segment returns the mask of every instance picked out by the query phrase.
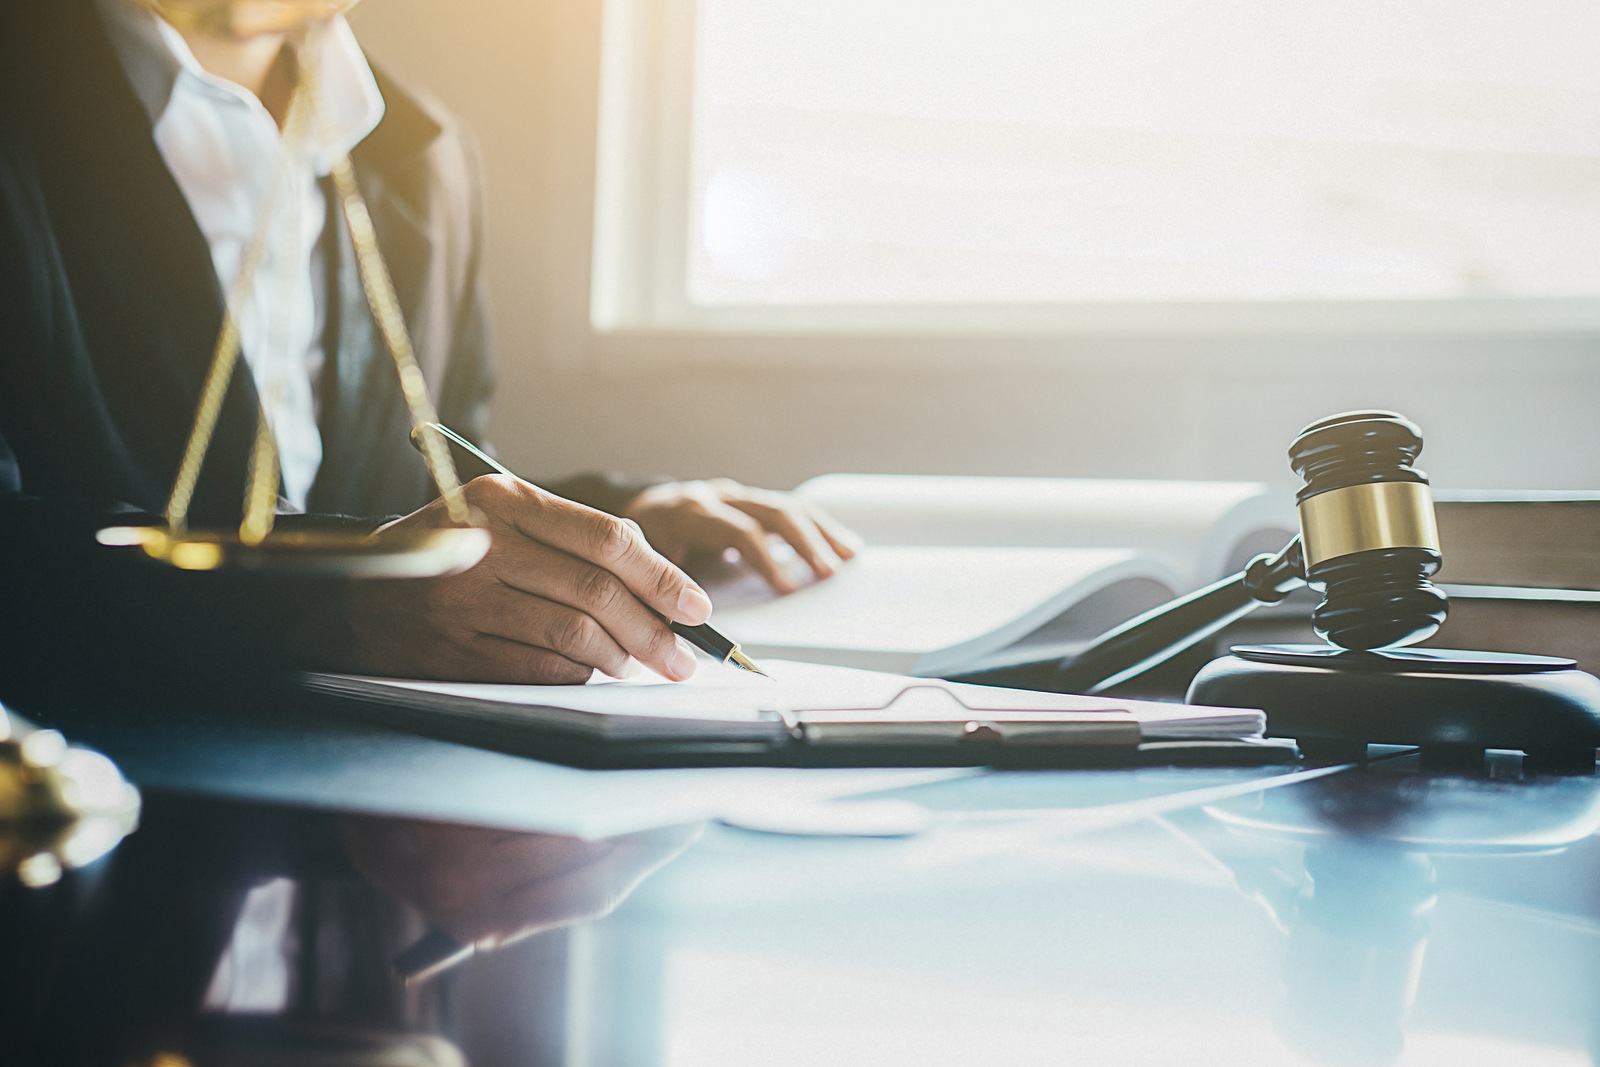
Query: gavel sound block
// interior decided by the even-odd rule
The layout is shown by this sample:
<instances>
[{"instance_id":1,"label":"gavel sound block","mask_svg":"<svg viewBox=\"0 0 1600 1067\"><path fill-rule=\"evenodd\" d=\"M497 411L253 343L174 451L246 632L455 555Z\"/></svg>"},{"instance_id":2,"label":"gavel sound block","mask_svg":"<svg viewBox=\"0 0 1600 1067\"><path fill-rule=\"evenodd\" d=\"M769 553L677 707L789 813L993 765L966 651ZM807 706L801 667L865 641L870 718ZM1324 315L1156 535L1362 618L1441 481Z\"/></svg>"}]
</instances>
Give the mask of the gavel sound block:
<instances>
[{"instance_id":1,"label":"gavel sound block","mask_svg":"<svg viewBox=\"0 0 1600 1067\"><path fill-rule=\"evenodd\" d=\"M1600 679L1577 669L1573 660L1548 657L1435 649L1403 649L1356 652L1307 645L1235 646L1231 655L1212 661L1197 674L1185 697L1190 703L1260 708L1267 713L1269 734L1296 738L1308 757L1340 759L1358 757L1368 743L1422 746L1426 750L1475 755L1488 748L1522 750L1543 766L1591 771L1600 741Z\"/></svg>"}]
</instances>

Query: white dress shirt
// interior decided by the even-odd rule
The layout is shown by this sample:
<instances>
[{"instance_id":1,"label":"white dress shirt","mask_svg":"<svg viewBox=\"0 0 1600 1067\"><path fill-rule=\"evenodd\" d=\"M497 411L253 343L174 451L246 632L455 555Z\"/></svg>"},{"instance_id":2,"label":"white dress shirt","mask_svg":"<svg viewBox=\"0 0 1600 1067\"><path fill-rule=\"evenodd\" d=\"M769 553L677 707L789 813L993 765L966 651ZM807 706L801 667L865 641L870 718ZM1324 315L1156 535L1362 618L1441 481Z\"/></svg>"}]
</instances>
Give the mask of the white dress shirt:
<instances>
[{"instance_id":1,"label":"white dress shirt","mask_svg":"<svg viewBox=\"0 0 1600 1067\"><path fill-rule=\"evenodd\" d=\"M322 460L322 442L317 421L317 385L325 359L326 273L322 243L327 207L319 181L329 173L332 163L366 137L381 120L385 106L371 71L346 21L340 16L327 24L316 56L319 122L290 166L288 187L278 193L263 258L249 292L233 310L240 327L242 354L252 374L280 452L283 494L294 507L303 509ZM152 121L155 145L182 192L206 240L223 293L230 293L286 146L275 120L253 93L202 68L180 34L159 17L125 0L95 0L120 64Z\"/></svg>"}]
</instances>

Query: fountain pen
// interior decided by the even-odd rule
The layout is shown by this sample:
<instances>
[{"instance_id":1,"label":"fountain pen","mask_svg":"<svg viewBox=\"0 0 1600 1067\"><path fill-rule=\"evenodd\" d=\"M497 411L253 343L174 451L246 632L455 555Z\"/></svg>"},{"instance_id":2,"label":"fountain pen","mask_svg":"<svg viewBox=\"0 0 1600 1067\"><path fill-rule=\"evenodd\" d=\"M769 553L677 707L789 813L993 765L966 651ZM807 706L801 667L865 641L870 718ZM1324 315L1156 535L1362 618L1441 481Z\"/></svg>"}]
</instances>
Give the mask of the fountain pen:
<instances>
[{"instance_id":1,"label":"fountain pen","mask_svg":"<svg viewBox=\"0 0 1600 1067\"><path fill-rule=\"evenodd\" d=\"M414 428L410 435L411 444L421 452L424 447L422 433L429 431L436 433L448 444L460 479L464 482L484 474L495 473L515 476L510 470L466 439L441 423L428 422ZM692 626L667 620L668 628L697 648L720 661L766 677L766 673L742 652L739 645L706 624Z\"/></svg>"}]
</instances>

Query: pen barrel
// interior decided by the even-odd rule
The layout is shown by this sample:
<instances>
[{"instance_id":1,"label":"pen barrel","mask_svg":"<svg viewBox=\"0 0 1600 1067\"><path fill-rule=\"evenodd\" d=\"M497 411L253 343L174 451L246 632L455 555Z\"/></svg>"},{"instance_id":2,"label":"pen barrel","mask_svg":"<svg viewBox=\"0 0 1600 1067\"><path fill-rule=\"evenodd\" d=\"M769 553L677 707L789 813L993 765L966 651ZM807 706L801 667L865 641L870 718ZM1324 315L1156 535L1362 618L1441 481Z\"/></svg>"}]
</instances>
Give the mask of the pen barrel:
<instances>
[{"instance_id":1,"label":"pen barrel","mask_svg":"<svg viewBox=\"0 0 1600 1067\"><path fill-rule=\"evenodd\" d=\"M488 474L511 474L511 472L458 434L439 423L426 423L413 429L410 435L411 444L420 452L425 447L422 435L428 433L438 434L444 441L449 450L460 480L464 482Z\"/></svg>"},{"instance_id":2,"label":"pen barrel","mask_svg":"<svg viewBox=\"0 0 1600 1067\"><path fill-rule=\"evenodd\" d=\"M726 660L739 646L707 625L692 626L670 621L669 626L672 631L682 637L695 647L721 662Z\"/></svg>"}]
</instances>

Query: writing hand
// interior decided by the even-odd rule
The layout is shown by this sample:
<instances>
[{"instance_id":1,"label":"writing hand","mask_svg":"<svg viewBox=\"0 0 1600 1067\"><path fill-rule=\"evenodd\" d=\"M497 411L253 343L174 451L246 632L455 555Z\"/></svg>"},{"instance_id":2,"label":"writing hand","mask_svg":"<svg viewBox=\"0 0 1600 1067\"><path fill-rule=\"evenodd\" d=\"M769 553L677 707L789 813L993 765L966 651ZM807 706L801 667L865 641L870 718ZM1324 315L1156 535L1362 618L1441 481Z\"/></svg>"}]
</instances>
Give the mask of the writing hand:
<instances>
[{"instance_id":1,"label":"writing hand","mask_svg":"<svg viewBox=\"0 0 1600 1067\"><path fill-rule=\"evenodd\" d=\"M789 544L819 579L833 576L841 560L853 558L859 546L859 538L825 514L786 493L747 487L726 479L706 481L674 482L656 486L640 494L622 512L637 522L652 546L678 565L692 565L696 559L711 559L731 548L778 593L792 592L798 587L773 554L768 535L776 535Z\"/></svg>"},{"instance_id":2,"label":"writing hand","mask_svg":"<svg viewBox=\"0 0 1600 1067\"><path fill-rule=\"evenodd\" d=\"M491 546L483 560L465 573L427 579L360 582L310 629L301 647L304 658L341 669L403 676L518 683L579 684L597 669L616 678L631 672L630 657L669 679L682 680L694 673L694 654L651 609L670 620L697 626L708 619L712 604L698 585L649 546L637 525L557 496L509 475L488 475L469 482L462 492L491 534ZM386 526L386 530L450 525L441 500Z\"/></svg>"}]
</instances>

